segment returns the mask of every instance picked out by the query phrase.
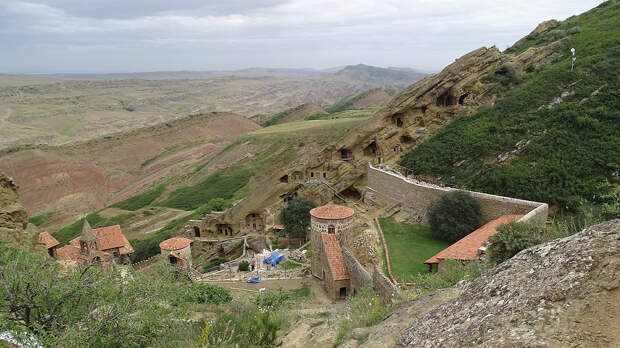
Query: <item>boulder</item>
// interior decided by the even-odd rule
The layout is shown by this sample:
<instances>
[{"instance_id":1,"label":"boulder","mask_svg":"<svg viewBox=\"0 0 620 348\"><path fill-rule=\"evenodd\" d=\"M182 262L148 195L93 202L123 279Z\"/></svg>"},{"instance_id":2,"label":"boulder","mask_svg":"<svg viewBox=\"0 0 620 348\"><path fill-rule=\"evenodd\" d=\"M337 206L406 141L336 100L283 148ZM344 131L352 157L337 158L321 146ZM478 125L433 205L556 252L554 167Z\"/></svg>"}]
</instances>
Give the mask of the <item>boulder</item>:
<instances>
[{"instance_id":1,"label":"boulder","mask_svg":"<svg viewBox=\"0 0 620 348\"><path fill-rule=\"evenodd\" d=\"M613 220L589 228L572 236L556 240L524 250L509 260L499 265L463 287L460 296L437 307L412 323L396 343L395 347L473 347L608 347L620 341L620 264L620 220Z\"/></svg>"}]
</instances>

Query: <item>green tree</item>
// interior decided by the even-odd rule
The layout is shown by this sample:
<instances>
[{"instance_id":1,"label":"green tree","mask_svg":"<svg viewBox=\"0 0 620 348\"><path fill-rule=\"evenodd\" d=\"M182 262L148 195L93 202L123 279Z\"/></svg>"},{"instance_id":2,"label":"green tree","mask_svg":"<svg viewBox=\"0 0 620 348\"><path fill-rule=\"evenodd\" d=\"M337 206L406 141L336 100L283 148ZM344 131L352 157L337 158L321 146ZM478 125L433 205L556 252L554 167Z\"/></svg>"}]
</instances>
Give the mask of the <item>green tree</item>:
<instances>
[{"instance_id":1,"label":"green tree","mask_svg":"<svg viewBox=\"0 0 620 348\"><path fill-rule=\"evenodd\" d=\"M511 222L497 227L497 233L489 238L490 245L487 249L489 260L492 263L498 264L512 257L521 251L544 241L545 231L545 227L543 224L534 222L529 223Z\"/></svg>"},{"instance_id":2,"label":"green tree","mask_svg":"<svg viewBox=\"0 0 620 348\"><path fill-rule=\"evenodd\" d=\"M464 191L453 191L443 195L437 200L431 203L427 211L426 217L432 232L439 237L449 242L455 242L480 227L483 223L481 208L480 203Z\"/></svg>"},{"instance_id":3,"label":"green tree","mask_svg":"<svg viewBox=\"0 0 620 348\"><path fill-rule=\"evenodd\" d=\"M317 206L313 201L301 198L295 198L289 202L288 206L282 209L280 215L280 220L284 226L289 238L299 238L306 237L306 231L310 224L310 216L309 211Z\"/></svg>"}]
</instances>

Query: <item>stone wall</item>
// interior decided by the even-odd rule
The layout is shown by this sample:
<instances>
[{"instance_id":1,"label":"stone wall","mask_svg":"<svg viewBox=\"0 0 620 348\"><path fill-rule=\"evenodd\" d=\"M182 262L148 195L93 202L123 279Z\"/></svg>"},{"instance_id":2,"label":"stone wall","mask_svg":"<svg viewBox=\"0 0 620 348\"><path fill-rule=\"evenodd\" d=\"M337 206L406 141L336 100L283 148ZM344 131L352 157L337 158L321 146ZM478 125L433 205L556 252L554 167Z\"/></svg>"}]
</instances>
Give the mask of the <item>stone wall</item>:
<instances>
[{"instance_id":1,"label":"stone wall","mask_svg":"<svg viewBox=\"0 0 620 348\"><path fill-rule=\"evenodd\" d=\"M394 298L397 294L397 289L395 285L387 278L379 268L375 266L372 281L373 279L373 287L378 296L381 298L384 303L390 303Z\"/></svg>"},{"instance_id":2,"label":"stone wall","mask_svg":"<svg viewBox=\"0 0 620 348\"><path fill-rule=\"evenodd\" d=\"M442 195L455 189L433 185L407 178L398 173L386 169L376 168L368 164L368 176L367 191L365 199L370 203L382 203L390 205L400 204L403 211L407 212L412 220L421 223L425 223L425 214L430 203L438 199ZM522 219L529 220L533 219L546 220L548 213L548 204L530 201L464 190L479 201L482 207L483 219L487 222L504 215L525 215Z\"/></svg>"},{"instance_id":3,"label":"stone wall","mask_svg":"<svg viewBox=\"0 0 620 348\"><path fill-rule=\"evenodd\" d=\"M357 293L364 286L372 284L372 279L369 273L364 268L357 260L349 250L342 248L343 257L349 274L350 279L351 287L353 294Z\"/></svg>"}]
</instances>

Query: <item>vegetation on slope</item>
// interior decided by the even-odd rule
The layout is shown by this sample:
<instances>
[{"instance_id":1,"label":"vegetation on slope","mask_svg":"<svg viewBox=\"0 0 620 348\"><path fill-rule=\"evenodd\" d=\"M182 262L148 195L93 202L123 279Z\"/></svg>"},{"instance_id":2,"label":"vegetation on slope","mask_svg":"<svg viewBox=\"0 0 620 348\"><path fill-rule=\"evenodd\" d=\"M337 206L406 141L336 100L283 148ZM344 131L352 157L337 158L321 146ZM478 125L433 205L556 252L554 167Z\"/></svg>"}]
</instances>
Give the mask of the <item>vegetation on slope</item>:
<instances>
[{"instance_id":1,"label":"vegetation on slope","mask_svg":"<svg viewBox=\"0 0 620 348\"><path fill-rule=\"evenodd\" d=\"M28 344L24 346L67 347L87 346L101 347L188 346L195 340L190 333L198 331L200 325L189 320L189 306L205 302L215 305L231 302L229 291L211 285L199 284L179 286L175 275L163 261L152 267L148 276L143 272L126 275L119 269L103 269L99 267L61 269L61 265L45 255L35 254L0 246L0 272L4 286L0 294L0 332L11 331L15 336L37 341L36 345Z\"/></svg>"},{"instance_id":2,"label":"vegetation on slope","mask_svg":"<svg viewBox=\"0 0 620 348\"><path fill-rule=\"evenodd\" d=\"M165 185L159 185L141 194L132 197L126 200L111 205L111 207L114 207L125 210L135 211L150 205L154 201L162 194L165 188Z\"/></svg>"},{"instance_id":3,"label":"vegetation on slope","mask_svg":"<svg viewBox=\"0 0 620 348\"><path fill-rule=\"evenodd\" d=\"M443 182L474 190L558 204L565 208L574 209L584 202L604 203L614 186L618 186L620 167L620 81L617 68L620 64L620 3L611 0L582 15L569 18L558 27L567 35L567 43L557 53L559 61L545 65L541 70L526 73L521 84L509 90L493 107L483 108L474 114L460 117L442 129L430 139L405 155L400 163L413 170L415 174L441 177ZM577 56L575 70L571 72L570 47L576 48ZM527 40L523 45L530 46L545 43L547 39ZM564 94L560 103L550 106L551 101ZM526 47L512 47L509 51L520 52Z\"/></svg>"}]
</instances>

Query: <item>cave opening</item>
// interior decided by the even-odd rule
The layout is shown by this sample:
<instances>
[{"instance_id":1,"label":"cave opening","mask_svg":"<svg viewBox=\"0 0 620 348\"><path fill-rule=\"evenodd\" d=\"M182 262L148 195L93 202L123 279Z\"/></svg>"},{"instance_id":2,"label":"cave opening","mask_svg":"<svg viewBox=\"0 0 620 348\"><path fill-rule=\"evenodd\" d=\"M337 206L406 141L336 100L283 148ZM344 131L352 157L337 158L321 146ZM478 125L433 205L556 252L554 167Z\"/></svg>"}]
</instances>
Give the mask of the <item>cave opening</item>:
<instances>
[{"instance_id":1,"label":"cave opening","mask_svg":"<svg viewBox=\"0 0 620 348\"><path fill-rule=\"evenodd\" d=\"M456 99L452 94L450 89L448 89L448 90L439 96L436 101L436 105L439 106L451 106L456 104Z\"/></svg>"},{"instance_id":2,"label":"cave opening","mask_svg":"<svg viewBox=\"0 0 620 348\"><path fill-rule=\"evenodd\" d=\"M369 156L375 156L377 153L377 145L376 140L373 140L364 150L364 155Z\"/></svg>"},{"instance_id":3,"label":"cave opening","mask_svg":"<svg viewBox=\"0 0 620 348\"><path fill-rule=\"evenodd\" d=\"M411 136L407 135L404 135L400 137L401 143L408 144L410 144L414 142L414 140Z\"/></svg>"},{"instance_id":4,"label":"cave opening","mask_svg":"<svg viewBox=\"0 0 620 348\"><path fill-rule=\"evenodd\" d=\"M288 183L289 181L289 177L287 173L286 175L283 175L280 179L279 178L280 182L284 183Z\"/></svg>"},{"instance_id":5,"label":"cave opening","mask_svg":"<svg viewBox=\"0 0 620 348\"><path fill-rule=\"evenodd\" d=\"M348 160L352 159L352 154L350 150L344 148L340 150L341 159L344 160Z\"/></svg>"},{"instance_id":6,"label":"cave opening","mask_svg":"<svg viewBox=\"0 0 620 348\"><path fill-rule=\"evenodd\" d=\"M355 187L351 186L340 192L340 195L344 197L346 199L352 201L358 201L362 198L361 194Z\"/></svg>"},{"instance_id":7,"label":"cave opening","mask_svg":"<svg viewBox=\"0 0 620 348\"><path fill-rule=\"evenodd\" d=\"M402 115L400 114L396 114L391 116L392 122L392 123L396 124L397 127L401 127L403 126Z\"/></svg>"},{"instance_id":8,"label":"cave opening","mask_svg":"<svg viewBox=\"0 0 620 348\"><path fill-rule=\"evenodd\" d=\"M464 105L464 101L469 95L469 93L466 93L464 94L459 97L458 104L460 105Z\"/></svg>"}]
</instances>

